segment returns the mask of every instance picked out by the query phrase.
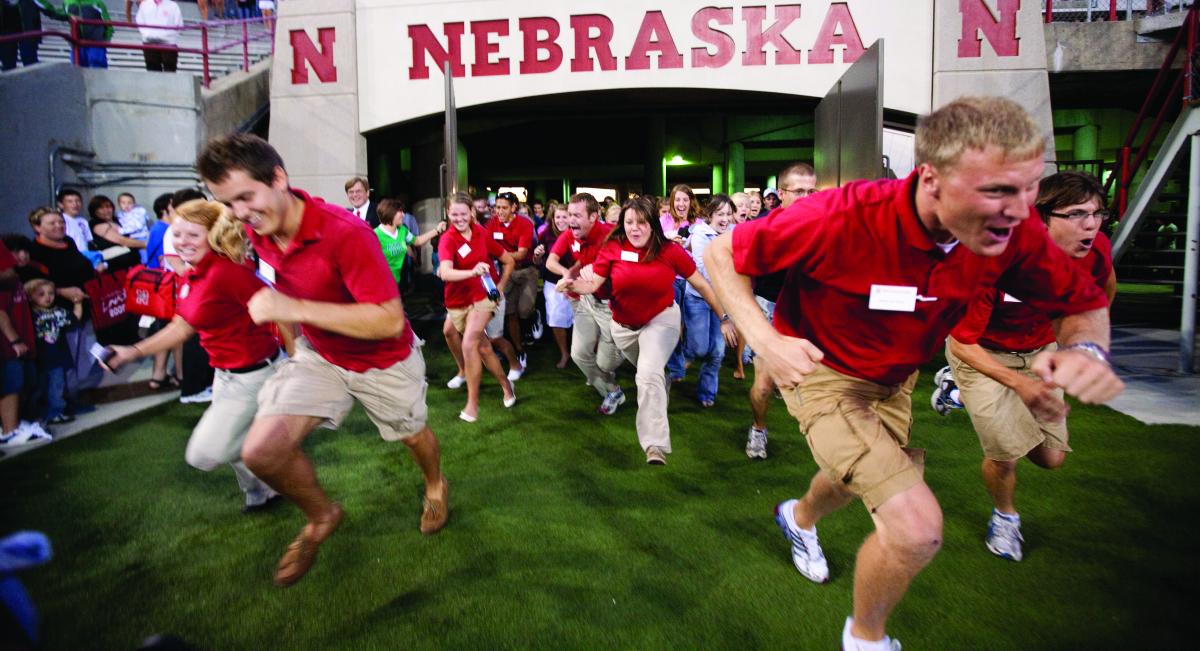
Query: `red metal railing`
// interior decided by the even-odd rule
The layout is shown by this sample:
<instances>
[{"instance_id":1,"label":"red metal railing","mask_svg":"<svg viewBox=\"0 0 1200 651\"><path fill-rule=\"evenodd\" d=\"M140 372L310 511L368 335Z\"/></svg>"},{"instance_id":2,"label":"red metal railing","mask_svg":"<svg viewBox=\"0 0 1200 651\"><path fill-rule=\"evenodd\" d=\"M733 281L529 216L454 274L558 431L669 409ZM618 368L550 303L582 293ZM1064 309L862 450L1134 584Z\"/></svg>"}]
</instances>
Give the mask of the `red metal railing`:
<instances>
[{"instance_id":1,"label":"red metal railing","mask_svg":"<svg viewBox=\"0 0 1200 651\"><path fill-rule=\"evenodd\" d=\"M70 21L70 33L52 30L19 33L0 37L0 43L16 42L32 38L55 37L64 39L71 47L73 64L79 65L80 48L90 47L146 51L169 51L201 55L203 83L206 88L210 86L212 79L210 64L211 56L240 46L242 57L241 69L248 72L250 65L250 43L267 39L274 50L274 21L271 21L271 29L251 36L250 25L263 23L261 18L230 20L217 20L174 26L154 26L154 28L184 32L198 30L201 44L199 48L174 45L90 40L81 38L79 34L81 25L93 25L137 28L139 24L131 22L82 19L72 17ZM217 28L222 28L225 33L230 26L240 26L241 37L224 43L210 48L209 34Z\"/></svg>"},{"instance_id":2,"label":"red metal railing","mask_svg":"<svg viewBox=\"0 0 1200 651\"><path fill-rule=\"evenodd\" d=\"M1196 103L1200 98L1197 93L1196 75L1199 71L1197 59L1197 36L1200 29L1200 15L1193 5L1188 11L1183 24L1176 36L1135 119L1118 151L1117 173L1109 176L1105 183L1106 194L1111 191L1113 184L1117 181L1114 209L1120 219L1126 210L1130 186L1137 171L1146 160L1153 144L1167 117L1180 107L1175 98L1180 99L1183 104ZM1176 70L1174 66L1181 48L1185 54L1182 66ZM1140 133L1157 104L1157 111L1144 134ZM1164 95L1161 91L1169 82L1170 88Z\"/></svg>"},{"instance_id":3,"label":"red metal railing","mask_svg":"<svg viewBox=\"0 0 1200 651\"><path fill-rule=\"evenodd\" d=\"M1120 19L1118 9L1118 0L1109 0L1109 5L1107 13L1107 21L1116 21ZM1049 23L1055 21L1055 14L1053 6L1053 0L1045 0L1044 15L1044 22ZM1076 16L1085 12L1075 9L1070 13ZM1102 9L1094 13L1094 15L1105 15ZM1087 12L1092 16L1091 12Z\"/></svg>"}]
</instances>

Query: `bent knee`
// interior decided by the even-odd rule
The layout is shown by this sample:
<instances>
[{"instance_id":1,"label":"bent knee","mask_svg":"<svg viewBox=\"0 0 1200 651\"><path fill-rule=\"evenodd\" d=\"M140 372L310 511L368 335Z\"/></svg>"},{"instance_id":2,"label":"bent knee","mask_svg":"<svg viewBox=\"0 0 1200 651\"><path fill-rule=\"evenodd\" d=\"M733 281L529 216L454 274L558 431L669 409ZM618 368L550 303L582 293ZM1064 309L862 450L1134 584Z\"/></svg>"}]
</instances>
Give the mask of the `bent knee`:
<instances>
[{"instance_id":1,"label":"bent knee","mask_svg":"<svg viewBox=\"0 0 1200 651\"><path fill-rule=\"evenodd\" d=\"M242 447L241 456L243 463L252 470L256 472L260 469L268 469L281 462L289 453L293 446L285 430L280 426L266 428L256 431L252 429L248 435Z\"/></svg>"},{"instance_id":2,"label":"bent knee","mask_svg":"<svg viewBox=\"0 0 1200 651\"><path fill-rule=\"evenodd\" d=\"M224 461L189 447L185 454L185 461L191 466L199 470L208 472L213 470L223 463Z\"/></svg>"}]
</instances>

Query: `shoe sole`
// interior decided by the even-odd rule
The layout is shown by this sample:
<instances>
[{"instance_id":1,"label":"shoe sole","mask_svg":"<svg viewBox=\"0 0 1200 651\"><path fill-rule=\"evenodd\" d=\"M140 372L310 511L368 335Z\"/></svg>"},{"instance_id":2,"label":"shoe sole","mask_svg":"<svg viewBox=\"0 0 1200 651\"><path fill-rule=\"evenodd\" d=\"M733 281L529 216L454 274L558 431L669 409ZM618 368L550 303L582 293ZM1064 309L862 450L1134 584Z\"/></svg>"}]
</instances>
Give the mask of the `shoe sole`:
<instances>
[{"instance_id":1,"label":"shoe sole","mask_svg":"<svg viewBox=\"0 0 1200 651\"><path fill-rule=\"evenodd\" d=\"M992 554L1000 558L1013 562L1020 562L1022 559L1006 552L1002 552L998 550L989 543L985 543L985 545Z\"/></svg>"},{"instance_id":2,"label":"shoe sole","mask_svg":"<svg viewBox=\"0 0 1200 651\"><path fill-rule=\"evenodd\" d=\"M315 561L320 545L335 533L344 519L344 510L335 503L337 512L330 525L330 530L324 539L320 542L311 541L305 538L302 531L289 546L277 567L273 582L277 587L288 587L295 584L309 572ZM283 569L298 566L297 570L291 573L285 573ZM286 563L292 554L296 556Z\"/></svg>"}]
</instances>

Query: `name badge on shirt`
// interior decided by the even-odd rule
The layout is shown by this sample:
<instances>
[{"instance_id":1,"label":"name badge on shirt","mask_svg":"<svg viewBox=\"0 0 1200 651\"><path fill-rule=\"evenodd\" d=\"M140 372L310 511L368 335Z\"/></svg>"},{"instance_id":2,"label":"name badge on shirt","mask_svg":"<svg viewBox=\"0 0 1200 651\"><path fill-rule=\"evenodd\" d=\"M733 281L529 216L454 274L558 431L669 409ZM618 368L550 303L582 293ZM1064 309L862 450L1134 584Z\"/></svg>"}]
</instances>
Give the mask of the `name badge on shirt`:
<instances>
[{"instance_id":1,"label":"name badge on shirt","mask_svg":"<svg viewBox=\"0 0 1200 651\"><path fill-rule=\"evenodd\" d=\"M457 253L460 257L464 258L472 251L469 245L464 243L457 251Z\"/></svg>"},{"instance_id":2,"label":"name badge on shirt","mask_svg":"<svg viewBox=\"0 0 1200 651\"><path fill-rule=\"evenodd\" d=\"M186 299L190 292L190 284L184 284L179 291L179 299Z\"/></svg>"},{"instance_id":3,"label":"name badge on shirt","mask_svg":"<svg viewBox=\"0 0 1200 651\"><path fill-rule=\"evenodd\" d=\"M871 286L868 308L872 310L910 312L914 312L918 296L916 287L908 286L876 285Z\"/></svg>"},{"instance_id":4,"label":"name badge on shirt","mask_svg":"<svg viewBox=\"0 0 1200 651\"><path fill-rule=\"evenodd\" d=\"M1021 303L1021 300L1005 292L1002 294L1003 298L1003 302L1010 303Z\"/></svg>"},{"instance_id":5,"label":"name badge on shirt","mask_svg":"<svg viewBox=\"0 0 1200 651\"><path fill-rule=\"evenodd\" d=\"M276 280L275 270L270 265L261 259L259 262L259 274L269 283L274 284Z\"/></svg>"},{"instance_id":6,"label":"name badge on shirt","mask_svg":"<svg viewBox=\"0 0 1200 651\"><path fill-rule=\"evenodd\" d=\"M493 232L493 239L498 240L503 240L504 238L504 234L500 232Z\"/></svg>"},{"instance_id":7,"label":"name badge on shirt","mask_svg":"<svg viewBox=\"0 0 1200 651\"><path fill-rule=\"evenodd\" d=\"M633 262L639 262L639 256L637 252L632 251L628 251L622 250L620 256L620 261Z\"/></svg>"},{"instance_id":8,"label":"name badge on shirt","mask_svg":"<svg viewBox=\"0 0 1200 651\"><path fill-rule=\"evenodd\" d=\"M576 241L572 243L571 248L572 251L578 253L581 249L581 247L580 242Z\"/></svg>"}]
</instances>

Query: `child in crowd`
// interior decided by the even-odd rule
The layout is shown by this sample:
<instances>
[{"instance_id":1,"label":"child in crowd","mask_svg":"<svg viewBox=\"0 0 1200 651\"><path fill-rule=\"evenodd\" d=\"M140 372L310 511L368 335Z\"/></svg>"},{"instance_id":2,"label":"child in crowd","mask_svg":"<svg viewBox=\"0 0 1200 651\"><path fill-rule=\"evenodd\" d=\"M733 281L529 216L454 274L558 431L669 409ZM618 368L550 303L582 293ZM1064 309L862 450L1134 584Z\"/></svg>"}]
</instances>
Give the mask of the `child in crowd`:
<instances>
[{"instance_id":1,"label":"child in crowd","mask_svg":"<svg viewBox=\"0 0 1200 651\"><path fill-rule=\"evenodd\" d=\"M6 247L0 244L0 457L4 448L51 440L51 436L38 424L19 420L22 389L25 383L27 360L31 353L31 341L35 338L25 292L12 271L17 263Z\"/></svg>"},{"instance_id":2,"label":"child in crowd","mask_svg":"<svg viewBox=\"0 0 1200 651\"><path fill-rule=\"evenodd\" d=\"M65 413L66 370L73 362L64 331L78 324L83 315L83 302L75 302L71 312L55 304L56 294L55 284L48 279L38 278L24 283L33 312L34 329L36 334L37 356L38 394L46 399L46 411L42 419L50 425L71 422L75 418Z\"/></svg>"},{"instance_id":3,"label":"child in crowd","mask_svg":"<svg viewBox=\"0 0 1200 651\"><path fill-rule=\"evenodd\" d=\"M136 199L131 193L125 192L118 195L118 210L116 214L120 235L144 242L148 240L150 222L145 208L136 204ZM146 248L140 250L142 264L146 264Z\"/></svg>"}]
</instances>

